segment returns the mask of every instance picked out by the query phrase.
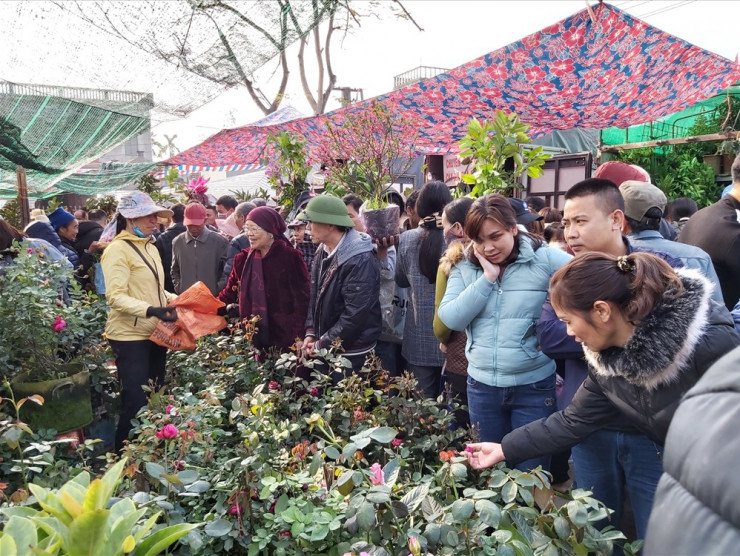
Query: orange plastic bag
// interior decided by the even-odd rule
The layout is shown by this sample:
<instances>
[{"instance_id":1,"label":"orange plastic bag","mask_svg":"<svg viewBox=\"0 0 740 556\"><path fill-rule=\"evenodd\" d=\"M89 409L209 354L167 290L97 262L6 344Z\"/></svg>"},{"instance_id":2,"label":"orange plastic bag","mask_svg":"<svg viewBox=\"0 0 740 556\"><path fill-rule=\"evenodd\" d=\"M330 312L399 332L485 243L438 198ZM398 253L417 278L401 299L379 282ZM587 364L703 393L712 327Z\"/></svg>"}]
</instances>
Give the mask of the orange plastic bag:
<instances>
[{"instance_id":1,"label":"orange plastic bag","mask_svg":"<svg viewBox=\"0 0 740 556\"><path fill-rule=\"evenodd\" d=\"M226 320L217 314L218 309L226 305L214 297L204 283L199 281L194 284L174 300L170 305L177 307L178 319L174 322L167 322L159 321L149 340L155 343L173 350L194 350L196 346L196 340L202 336L214 333L226 327Z\"/></svg>"}]
</instances>

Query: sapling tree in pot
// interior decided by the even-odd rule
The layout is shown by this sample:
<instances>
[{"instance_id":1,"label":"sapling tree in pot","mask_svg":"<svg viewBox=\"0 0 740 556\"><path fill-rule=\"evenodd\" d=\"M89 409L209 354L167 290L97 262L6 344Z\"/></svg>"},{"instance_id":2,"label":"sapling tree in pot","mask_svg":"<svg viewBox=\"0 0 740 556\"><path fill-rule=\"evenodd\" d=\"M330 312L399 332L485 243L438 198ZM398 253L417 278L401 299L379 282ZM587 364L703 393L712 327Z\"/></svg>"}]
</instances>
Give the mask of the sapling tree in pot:
<instances>
[{"instance_id":1,"label":"sapling tree in pot","mask_svg":"<svg viewBox=\"0 0 740 556\"><path fill-rule=\"evenodd\" d=\"M389 205L386 200L389 185L395 183L411 166L418 155L415 150L421 124L417 118L405 114L393 113L384 105L374 101L347 114L342 122L326 122L326 129L318 147L318 157L326 169L328 191L338 194L355 193L366 201L362 210L367 232L375 239L396 235L398 226L399 208L395 205Z\"/></svg>"},{"instance_id":2,"label":"sapling tree in pot","mask_svg":"<svg viewBox=\"0 0 740 556\"><path fill-rule=\"evenodd\" d=\"M469 122L468 131L459 143L460 151L459 156L461 160L471 159L470 172L463 174L460 179L470 187L470 196L479 197L492 193L510 194L514 188L520 188L519 178L525 173L533 179L541 175L543 165L550 155L542 152L543 147L524 148L530 141L527 132L529 125L523 123L515 113L507 114L499 109L491 121L480 122L474 118Z\"/></svg>"}]
</instances>

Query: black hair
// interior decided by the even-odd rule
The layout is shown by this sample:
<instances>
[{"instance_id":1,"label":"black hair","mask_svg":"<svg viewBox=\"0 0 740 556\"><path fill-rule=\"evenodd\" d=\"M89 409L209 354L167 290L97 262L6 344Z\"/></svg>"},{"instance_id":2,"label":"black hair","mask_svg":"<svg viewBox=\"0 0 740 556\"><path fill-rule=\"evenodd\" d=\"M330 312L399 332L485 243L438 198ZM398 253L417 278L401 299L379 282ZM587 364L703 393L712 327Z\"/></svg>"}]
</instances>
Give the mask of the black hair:
<instances>
[{"instance_id":1,"label":"black hair","mask_svg":"<svg viewBox=\"0 0 740 556\"><path fill-rule=\"evenodd\" d=\"M349 193L342 197L342 201L344 202L345 206L352 206L355 212L359 214L363 201L359 196L353 193Z\"/></svg>"},{"instance_id":2,"label":"black hair","mask_svg":"<svg viewBox=\"0 0 740 556\"><path fill-rule=\"evenodd\" d=\"M88 215L88 219L92 221L99 221L107 218L107 214L104 210L100 209L94 209L89 211Z\"/></svg>"},{"instance_id":3,"label":"black hair","mask_svg":"<svg viewBox=\"0 0 740 556\"><path fill-rule=\"evenodd\" d=\"M237 200L234 196L228 195L223 195L217 199L215 204L223 206L230 210L235 209L238 204Z\"/></svg>"},{"instance_id":4,"label":"black hair","mask_svg":"<svg viewBox=\"0 0 740 556\"><path fill-rule=\"evenodd\" d=\"M548 244L554 241L565 242L564 233L564 226L560 223L552 223L544 229L543 236L545 240Z\"/></svg>"},{"instance_id":5,"label":"black hair","mask_svg":"<svg viewBox=\"0 0 740 556\"><path fill-rule=\"evenodd\" d=\"M406 203L405 203L402 195L396 191L392 189L388 189L383 196L383 201L390 204L395 204L399 207L401 215L405 211Z\"/></svg>"},{"instance_id":6,"label":"black hair","mask_svg":"<svg viewBox=\"0 0 740 556\"><path fill-rule=\"evenodd\" d=\"M625 207L624 200L616 184L610 180L599 178L591 178L581 181L572 186L565 194L565 201L582 197L592 196L596 197L596 203L603 213L608 215L616 210L620 210L624 213Z\"/></svg>"},{"instance_id":7,"label":"black hair","mask_svg":"<svg viewBox=\"0 0 740 556\"><path fill-rule=\"evenodd\" d=\"M538 212L547 206L547 202L543 198L536 196L530 196L525 199L525 201L529 206L530 211L540 213Z\"/></svg>"},{"instance_id":8,"label":"black hair","mask_svg":"<svg viewBox=\"0 0 740 556\"><path fill-rule=\"evenodd\" d=\"M420 271L433 285L436 281L436 277L439 261L444 251L444 242L442 229L432 225L427 225L422 222L422 232L423 238L419 249L418 260ZM415 208L420 220L438 214L441 218L441 213L445 206L453 200L448 187L443 181L432 181L424 185L420 191Z\"/></svg>"},{"instance_id":9,"label":"black hair","mask_svg":"<svg viewBox=\"0 0 740 556\"><path fill-rule=\"evenodd\" d=\"M171 207L173 214L172 218L173 222L177 223L181 223L184 221L184 217L185 205L181 204L176 204Z\"/></svg>"},{"instance_id":10,"label":"black hair","mask_svg":"<svg viewBox=\"0 0 740 556\"><path fill-rule=\"evenodd\" d=\"M120 234L122 231L126 229L127 225L127 220L122 214L118 213L117 215L116 224L116 235Z\"/></svg>"},{"instance_id":11,"label":"black hair","mask_svg":"<svg viewBox=\"0 0 740 556\"><path fill-rule=\"evenodd\" d=\"M209 210L216 211L217 213L217 209L215 205L205 205L205 208Z\"/></svg>"},{"instance_id":12,"label":"black hair","mask_svg":"<svg viewBox=\"0 0 740 556\"><path fill-rule=\"evenodd\" d=\"M458 223L464 227L466 217L470 208L474 202L474 199L467 197L463 197L456 199L446 205L444 209L444 213L448 221L452 224Z\"/></svg>"},{"instance_id":13,"label":"black hair","mask_svg":"<svg viewBox=\"0 0 740 556\"><path fill-rule=\"evenodd\" d=\"M645 214L642 220L638 221L625 215L626 220L630 227L632 233L637 233L648 230L659 231L662 216L662 212L659 207L651 207Z\"/></svg>"},{"instance_id":14,"label":"black hair","mask_svg":"<svg viewBox=\"0 0 740 556\"><path fill-rule=\"evenodd\" d=\"M678 221L682 218L688 218L698 211L698 205L693 199L686 197L682 197L674 200L671 205L671 216L674 221Z\"/></svg>"},{"instance_id":15,"label":"black hair","mask_svg":"<svg viewBox=\"0 0 740 556\"><path fill-rule=\"evenodd\" d=\"M6 221L0 218L0 252L5 252L10 250L13 242L16 241L20 241L26 237L24 233L14 227Z\"/></svg>"},{"instance_id":16,"label":"black hair","mask_svg":"<svg viewBox=\"0 0 740 556\"><path fill-rule=\"evenodd\" d=\"M420 190L416 189L410 194L409 194L406 200L406 208L411 207L409 208L415 209L415 206L419 196Z\"/></svg>"}]
</instances>

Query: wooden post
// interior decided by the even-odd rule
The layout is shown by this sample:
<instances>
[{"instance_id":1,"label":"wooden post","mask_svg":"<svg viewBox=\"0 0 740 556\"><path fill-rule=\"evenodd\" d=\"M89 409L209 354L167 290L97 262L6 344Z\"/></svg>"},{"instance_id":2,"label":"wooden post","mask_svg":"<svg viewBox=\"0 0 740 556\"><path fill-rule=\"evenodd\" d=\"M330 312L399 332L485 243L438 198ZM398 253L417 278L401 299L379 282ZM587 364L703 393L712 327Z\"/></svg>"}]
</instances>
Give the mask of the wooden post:
<instances>
[{"instance_id":1,"label":"wooden post","mask_svg":"<svg viewBox=\"0 0 740 556\"><path fill-rule=\"evenodd\" d=\"M17 166L18 203L20 215L21 229L25 228L30 223L30 211L27 188L26 174L25 169L21 166Z\"/></svg>"}]
</instances>

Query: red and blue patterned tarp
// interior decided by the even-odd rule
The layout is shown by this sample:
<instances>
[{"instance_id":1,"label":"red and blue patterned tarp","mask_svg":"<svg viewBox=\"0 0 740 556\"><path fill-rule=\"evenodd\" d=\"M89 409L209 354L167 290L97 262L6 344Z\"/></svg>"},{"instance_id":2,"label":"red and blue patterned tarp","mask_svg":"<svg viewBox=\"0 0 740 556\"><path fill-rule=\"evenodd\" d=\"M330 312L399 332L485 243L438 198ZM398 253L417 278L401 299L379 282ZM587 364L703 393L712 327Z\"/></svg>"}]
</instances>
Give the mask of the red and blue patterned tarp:
<instances>
[{"instance_id":1,"label":"red and blue patterned tarp","mask_svg":"<svg viewBox=\"0 0 740 556\"><path fill-rule=\"evenodd\" d=\"M700 48L651 26L610 5L596 4L560 22L445 73L376 98L394 113L424 120L426 124L415 147L420 154L457 153L457 141L464 135L470 118L489 119L498 108L514 113L531 126L530 135L535 137L555 129L624 127L653 120L681 110L718 92L740 79L740 67L737 63ZM219 167L241 169L258 167L268 134L284 130L304 135L309 150L324 129L327 118L337 125L372 101L366 101L323 115L266 126L249 126L223 131L165 162L189 170Z\"/></svg>"}]
</instances>

